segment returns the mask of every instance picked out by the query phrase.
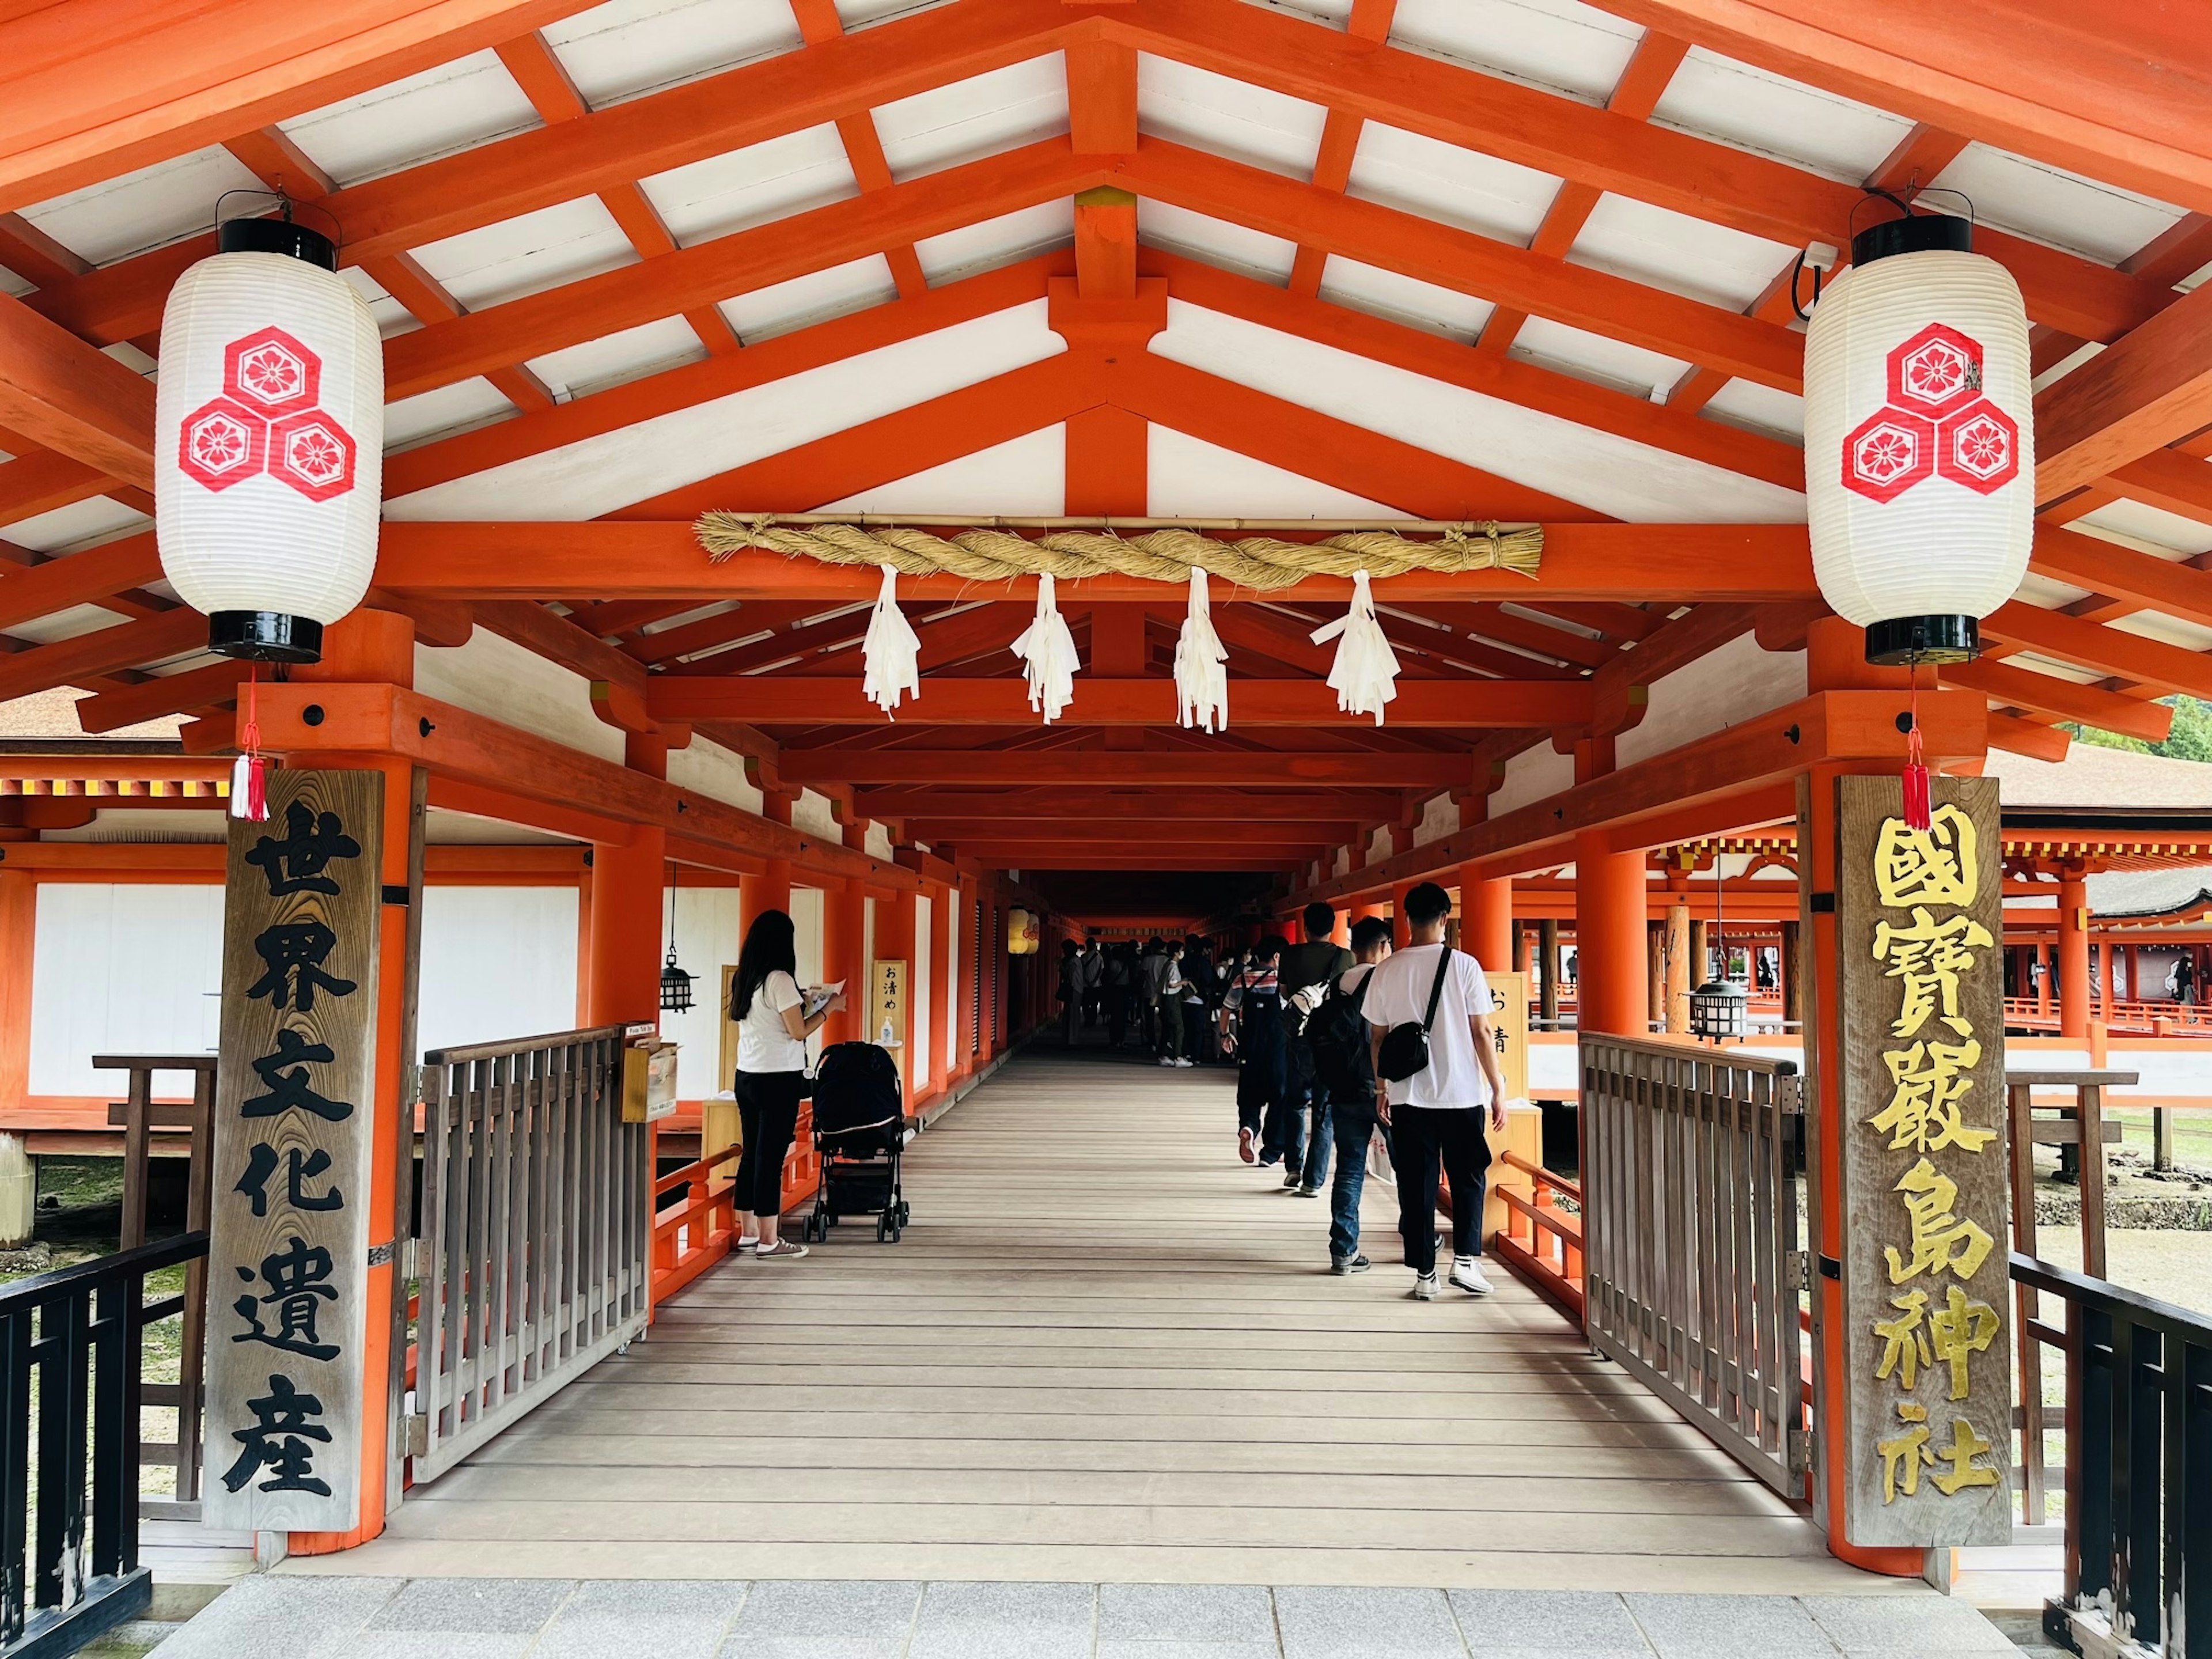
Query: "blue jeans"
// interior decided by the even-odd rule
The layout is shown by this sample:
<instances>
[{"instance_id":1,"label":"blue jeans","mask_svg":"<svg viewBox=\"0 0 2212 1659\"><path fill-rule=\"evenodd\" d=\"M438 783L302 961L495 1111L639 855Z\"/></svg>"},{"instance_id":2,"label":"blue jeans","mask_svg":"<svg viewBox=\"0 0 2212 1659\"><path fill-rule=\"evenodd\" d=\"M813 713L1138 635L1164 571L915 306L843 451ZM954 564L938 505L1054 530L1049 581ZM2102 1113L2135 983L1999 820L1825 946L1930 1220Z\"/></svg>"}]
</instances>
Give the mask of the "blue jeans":
<instances>
[{"instance_id":1,"label":"blue jeans","mask_svg":"<svg viewBox=\"0 0 2212 1659\"><path fill-rule=\"evenodd\" d=\"M1330 1250L1333 1261L1348 1260L1358 1253L1360 1206L1366 1176L1367 1152L1376 1122L1372 1105L1340 1104L1322 1107L1328 1120L1328 1139L1319 1143L1318 1157L1326 1161L1329 1142L1334 1140L1336 1164L1331 1197Z\"/></svg>"},{"instance_id":2,"label":"blue jeans","mask_svg":"<svg viewBox=\"0 0 2212 1659\"><path fill-rule=\"evenodd\" d=\"M1333 1132L1332 1106L1325 1091L1316 1083L1304 1109L1308 1130L1301 1184L1307 1189L1319 1189L1328 1179L1331 1158Z\"/></svg>"}]
</instances>

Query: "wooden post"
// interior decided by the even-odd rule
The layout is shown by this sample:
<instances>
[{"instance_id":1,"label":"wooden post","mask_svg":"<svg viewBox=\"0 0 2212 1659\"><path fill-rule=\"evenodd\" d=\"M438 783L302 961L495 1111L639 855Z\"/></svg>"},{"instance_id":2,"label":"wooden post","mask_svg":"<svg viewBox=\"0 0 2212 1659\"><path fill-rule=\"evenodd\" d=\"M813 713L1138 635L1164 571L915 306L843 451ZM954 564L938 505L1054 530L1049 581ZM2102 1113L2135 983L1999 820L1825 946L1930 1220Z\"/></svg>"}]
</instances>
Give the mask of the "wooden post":
<instances>
[{"instance_id":1,"label":"wooden post","mask_svg":"<svg viewBox=\"0 0 2212 1659\"><path fill-rule=\"evenodd\" d=\"M953 915L960 902L957 888L935 884L928 889L931 901L928 950L929 969L930 1052L927 1094L939 1096L949 1087L959 1063L954 1049L957 1029Z\"/></svg>"},{"instance_id":2,"label":"wooden post","mask_svg":"<svg viewBox=\"0 0 2212 1659\"><path fill-rule=\"evenodd\" d=\"M1781 923L1778 971L1785 1029L1802 1029L1801 981L1802 924L1794 919Z\"/></svg>"},{"instance_id":3,"label":"wooden post","mask_svg":"<svg viewBox=\"0 0 2212 1659\"><path fill-rule=\"evenodd\" d=\"M2034 946L2033 966L2032 975L2035 982L2034 992L2039 1017L2048 1019L2051 1012L2051 951L2047 943L2039 940Z\"/></svg>"},{"instance_id":4,"label":"wooden post","mask_svg":"<svg viewBox=\"0 0 2212 1659\"><path fill-rule=\"evenodd\" d=\"M859 882L849 879L825 878L823 882L823 983L844 983L847 993L847 1007L827 1017L820 1029L823 1047L851 1039L858 1028L853 1018L853 1005L864 1000L862 981L866 969L860 959L865 935L866 893Z\"/></svg>"},{"instance_id":5,"label":"wooden post","mask_svg":"<svg viewBox=\"0 0 2212 1659\"><path fill-rule=\"evenodd\" d=\"M2086 882L2078 872L2071 872L2060 883L2058 945L2058 963L2061 1035L2087 1039L2093 1006L2089 969L2088 908Z\"/></svg>"},{"instance_id":6,"label":"wooden post","mask_svg":"<svg viewBox=\"0 0 2212 1659\"><path fill-rule=\"evenodd\" d=\"M1539 1015L1547 1030L1557 1029L1559 1016L1559 977L1560 956L1558 919L1547 916L1540 919L1538 927L1540 963L1539 989Z\"/></svg>"},{"instance_id":7,"label":"wooden post","mask_svg":"<svg viewBox=\"0 0 2212 1659\"><path fill-rule=\"evenodd\" d=\"M870 1013L861 1035L866 1040L882 1042L885 1023L891 1026L893 1041L890 1049L904 1079L904 1097L912 1103L924 1092L927 1079L915 1074L912 1012L915 969L915 918L913 896L902 890L878 894L876 903L873 946L868 969ZM889 978L894 963L903 980L895 1000L890 996Z\"/></svg>"},{"instance_id":8,"label":"wooden post","mask_svg":"<svg viewBox=\"0 0 2212 1659\"><path fill-rule=\"evenodd\" d=\"M2102 1020L2108 1028L2113 1023L2117 994L2115 982L2117 966L2116 950L2109 935L2094 940L2096 972L2100 993L2100 1004Z\"/></svg>"},{"instance_id":9,"label":"wooden post","mask_svg":"<svg viewBox=\"0 0 2212 1659\"><path fill-rule=\"evenodd\" d=\"M29 1091L33 977L35 942L36 883L28 871L0 869L0 1109L19 1113L26 1105Z\"/></svg>"},{"instance_id":10,"label":"wooden post","mask_svg":"<svg viewBox=\"0 0 2212 1659\"><path fill-rule=\"evenodd\" d=\"M1676 895L1669 903L1664 924L1664 989L1665 1029L1668 1034L1683 1035L1689 1031L1689 994L1692 988L1692 935L1686 895Z\"/></svg>"},{"instance_id":11,"label":"wooden post","mask_svg":"<svg viewBox=\"0 0 2212 1659\"><path fill-rule=\"evenodd\" d=\"M1510 878L1484 878L1476 865L1462 866L1459 878L1463 927L1462 945L1491 974L1513 971L1513 883Z\"/></svg>"},{"instance_id":12,"label":"wooden post","mask_svg":"<svg viewBox=\"0 0 2212 1659\"><path fill-rule=\"evenodd\" d=\"M1394 927L1394 949L1406 949L1411 944L1411 924L1407 915L1406 906L1407 896L1417 883L1407 882L1396 884L1392 890L1392 914Z\"/></svg>"},{"instance_id":13,"label":"wooden post","mask_svg":"<svg viewBox=\"0 0 2212 1659\"><path fill-rule=\"evenodd\" d=\"M1665 922L1662 921L1646 921L1645 929L1646 951L1646 1006L1654 1011L1662 1011L1668 1006L1668 966Z\"/></svg>"}]
</instances>

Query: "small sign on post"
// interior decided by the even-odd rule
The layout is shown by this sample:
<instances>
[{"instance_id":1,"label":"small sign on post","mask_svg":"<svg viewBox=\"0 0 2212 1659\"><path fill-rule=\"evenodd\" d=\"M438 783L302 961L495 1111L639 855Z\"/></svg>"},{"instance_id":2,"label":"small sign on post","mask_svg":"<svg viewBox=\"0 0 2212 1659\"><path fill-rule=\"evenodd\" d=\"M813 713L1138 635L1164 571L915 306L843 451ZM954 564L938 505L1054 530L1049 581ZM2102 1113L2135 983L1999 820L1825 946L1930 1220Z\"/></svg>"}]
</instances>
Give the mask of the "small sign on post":
<instances>
[{"instance_id":1,"label":"small sign on post","mask_svg":"<svg viewBox=\"0 0 2212 1659\"><path fill-rule=\"evenodd\" d=\"M268 778L268 821L230 821L219 1082L215 1116L204 1516L210 1527L251 1531L349 1530L358 1523L374 1072L376 1041L384 776L376 771L275 771Z\"/></svg>"},{"instance_id":2,"label":"small sign on post","mask_svg":"<svg viewBox=\"0 0 2212 1659\"><path fill-rule=\"evenodd\" d=\"M903 1048L907 1027L907 994L908 963L902 959L878 959L872 963L869 1039L888 1049Z\"/></svg>"},{"instance_id":3,"label":"small sign on post","mask_svg":"<svg viewBox=\"0 0 2212 1659\"><path fill-rule=\"evenodd\" d=\"M1907 827L1898 777L1840 778L1838 914L1843 1213L1844 1409L1832 1419L1844 1442L1827 1450L1844 1484L1847 1536L1863 1546L1953 1547L2011 1541L2012 1396L2002 930L2001 836L1996 780L1936 777L1930 829Z\"/></svg>"}]
</instances>

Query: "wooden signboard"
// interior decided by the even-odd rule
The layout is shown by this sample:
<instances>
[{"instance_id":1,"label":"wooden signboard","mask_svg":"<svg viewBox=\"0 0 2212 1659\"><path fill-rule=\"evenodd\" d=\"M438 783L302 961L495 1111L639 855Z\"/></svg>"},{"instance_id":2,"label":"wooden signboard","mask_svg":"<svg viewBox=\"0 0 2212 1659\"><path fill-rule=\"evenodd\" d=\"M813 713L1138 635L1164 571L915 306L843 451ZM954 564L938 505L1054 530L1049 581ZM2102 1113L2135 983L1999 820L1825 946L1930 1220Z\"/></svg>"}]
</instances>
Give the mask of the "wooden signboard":
<instances>
[{"instance_id":1,"label":"wooden signboard","mask_svg":"<svg viewBox=\"0 0 2212 1659\"><path fill-rule=\"evenodd\" d=\"M867 1038L887 1048L897 1049L905 1047L908 962L902 959L878 959L872 963Z\"/></svg>"},{"instance_id":2,"label":"wooden signboard","mask_svg":"<svg viewBox=\"0 0 2212 1659\"><path fill-rule=\"evenodd\" d=\"M1905 824L1899 777L1854 776L1838 779L1839 878L1837 894L1842 1114L1844 1410L1831 1416L1843 1443L1823 1449L1845 1485L1847 1536L1861 1546L1954 1547L2011 1541L2012 1332L2009 1328L1999 805L1995 779L1935 778L1931 829L1915 832Z\"/></svg>"},{"instance_id":3,"label":"wooden signboard","mask_svg":"<svg viewBox=\"0 0 2212 1659\"><path fill-rule=\"evenodd\" d=\"M347 1530L357 1524L374 1074L376 1036L384 776L375 771L275 771L268 778L269 820L230 822L219 1080L216 1107L204 1518L216 1528L257 1531Z\"/></svg>"},{"instance_id":4,"label":"wooden signboard","mask_svg":"<svg viewBox=\"0 0 2212 1659\"><path fill-rule=\"evenodd\" d=\"M1528 1054L1528 975L1518 972L1485 973L1492 994L1493 1008L1490 1016L1500 1069L1506 1086L1508 1101L1527 1099Z\"/></svg>"}]
</instances>

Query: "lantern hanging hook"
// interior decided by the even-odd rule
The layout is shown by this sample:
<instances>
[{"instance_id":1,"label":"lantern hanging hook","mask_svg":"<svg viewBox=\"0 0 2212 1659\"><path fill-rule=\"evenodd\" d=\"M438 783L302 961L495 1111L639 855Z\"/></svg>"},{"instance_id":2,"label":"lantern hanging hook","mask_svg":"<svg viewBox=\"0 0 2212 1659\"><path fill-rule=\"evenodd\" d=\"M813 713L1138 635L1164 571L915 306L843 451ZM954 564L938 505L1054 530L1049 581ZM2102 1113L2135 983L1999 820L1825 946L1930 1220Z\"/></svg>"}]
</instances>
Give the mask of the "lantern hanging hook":
<instances>
[{"instance_id":1,"label":"lantern hanging hook","mask_svg":"<svg viewBox=\"0 0 2212 1659\"><path fill-rule=\"evenodd\" d=\"M218 196L214 217L217 231L225 222L224 204L234 197L248 197L274 206L275 214L286 224L296 222L296 215L302 211L321 217L331 227L331 241L337 246L343 246L342 221L320 203L298 200L282 186L281 176L277 187L239 187L223 191ZM265 207L242 216L267 217L270 209Z\"/></svg>"}]
</instances>

